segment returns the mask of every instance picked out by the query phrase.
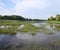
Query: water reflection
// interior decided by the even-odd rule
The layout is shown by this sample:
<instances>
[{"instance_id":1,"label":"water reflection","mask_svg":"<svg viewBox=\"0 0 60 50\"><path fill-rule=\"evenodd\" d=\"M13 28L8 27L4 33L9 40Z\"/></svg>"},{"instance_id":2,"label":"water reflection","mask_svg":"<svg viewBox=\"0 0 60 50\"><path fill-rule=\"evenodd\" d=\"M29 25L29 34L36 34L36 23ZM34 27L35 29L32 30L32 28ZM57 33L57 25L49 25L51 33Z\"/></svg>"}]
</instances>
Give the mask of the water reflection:
<instances>
[{"instance_id":1,"label":"water reflection","mask_svg":"<svg viewBox=\"0 0 60 50\"><path fill-rule=\"evenodd\" d=\"M60 50L60 44L58 45L56 45L57 41L60 40L60 31L55 30L53 29L57 26L53 25L47 25L44 27L52 31L53 32L55 33L50 35L43 33L45 32L35 32L37 33L33 36L32 34L26 33L17 32L17 34L15 35L8 35L10 34L4 35L5 34L2 35L1 33L0 38L0 50L51 50L49 49L54 50ZM40 26L40 23L36 23L35 22L36 26ZM46 24L46 23L45 22L45 24ZM55 42L56 42L56 43L55 44Z\"/></svg>"},{"instance_id":2,"label":"water reflection","mask_svg":"<svg viewBox=\"0 0 60 50\"><path fill-rule=\"evenodd\" d=\"M38 32L38 34L37 32L34 36L31 34L25 33L23 34L18 32L16 35L17 38L25 40L31 43L34 42L38 43L39 41L39 43L45 39L47 40L48 35L43 33Z\"/></svg>"},{"instance_id":3,"label":"water reflection","mask_svg":"<svg viewBox=\"0 0 60 50\"><path fill-rule=\"evenodd\" d=\"M24 44L23 42L25 42L21 39L19 39L12 35L1 35L0 38L1 39L0 42L0 50L10 50L11 48L11 50L15 49L13 50L17 49L17 50L25 45ZM19 48L18 49L18 47L19 47Z\"/></svg>"}]
</instances>

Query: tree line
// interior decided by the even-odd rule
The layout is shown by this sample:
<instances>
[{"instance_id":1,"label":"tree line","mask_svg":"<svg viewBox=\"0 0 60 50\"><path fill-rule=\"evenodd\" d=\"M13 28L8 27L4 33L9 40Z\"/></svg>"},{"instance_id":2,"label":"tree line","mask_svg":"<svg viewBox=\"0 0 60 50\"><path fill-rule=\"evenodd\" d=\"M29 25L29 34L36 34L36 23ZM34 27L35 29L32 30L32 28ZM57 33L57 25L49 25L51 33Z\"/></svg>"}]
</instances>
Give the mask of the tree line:
<instances>
[{"instance_id":1,"label":"tree line","mask_svg":"<svg viewBox=\"0 0 60 50\"><path fill-rule=\"evenodd\" d=\"M56 17L51 16L51 17L47 19L50 21L60 21L60 14L57 14Z\"/></svg>"},{"instance_id":2,"label":"tree line","mask_svg":"<svg viewBox=\"0 0 60 50\"><path fill-rule=\"evenodd\" d=\"M40 19L37 19L25 18L19 15L3 15L5 16L0 15L0 20L15 20L26 21L40 21Z\"/></svg>"}]
</instances>

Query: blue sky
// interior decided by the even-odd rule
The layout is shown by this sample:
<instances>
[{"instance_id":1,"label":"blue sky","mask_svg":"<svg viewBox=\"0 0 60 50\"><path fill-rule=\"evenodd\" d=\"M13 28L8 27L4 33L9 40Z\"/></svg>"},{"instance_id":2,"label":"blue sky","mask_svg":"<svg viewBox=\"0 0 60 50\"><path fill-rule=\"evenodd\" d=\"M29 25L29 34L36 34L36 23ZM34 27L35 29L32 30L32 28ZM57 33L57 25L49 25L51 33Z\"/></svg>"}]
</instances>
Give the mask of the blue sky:
<instances>
[{"instance_id":1,"label":"blue sky","mask_svg":"<svg viewBox=\"0 0 60 50\"><path fill-rule=\"evenodd\" d=\"M60 0L0 0L0 15L20 15L26 18L33 18L42 19L46 19L50 17L50 16L54 16L54 18L56 14L60 14Z\"/></svg>"}]
</instances>

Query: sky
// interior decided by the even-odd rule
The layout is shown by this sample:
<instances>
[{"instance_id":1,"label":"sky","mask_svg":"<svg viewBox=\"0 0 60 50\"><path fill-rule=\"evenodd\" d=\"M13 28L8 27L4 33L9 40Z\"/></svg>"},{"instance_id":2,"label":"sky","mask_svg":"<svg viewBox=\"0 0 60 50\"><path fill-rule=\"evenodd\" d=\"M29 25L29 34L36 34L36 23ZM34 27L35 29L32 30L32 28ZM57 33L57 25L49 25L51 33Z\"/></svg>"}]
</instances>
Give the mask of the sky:
<instances>
[{"instance_id":1,"label":"sky","mask_svg":"<svg viewBox=\"0 0 60 50\"><path fill-rule=\"evenodd\" d=\"M54 18L56 14L60 14L60 0L0 0L0 15L20 15L26 18L30 18L35 19L33 18L40 19L46 19L50 17L50 16L54 16Z\"/></svg>"}]
</instances>

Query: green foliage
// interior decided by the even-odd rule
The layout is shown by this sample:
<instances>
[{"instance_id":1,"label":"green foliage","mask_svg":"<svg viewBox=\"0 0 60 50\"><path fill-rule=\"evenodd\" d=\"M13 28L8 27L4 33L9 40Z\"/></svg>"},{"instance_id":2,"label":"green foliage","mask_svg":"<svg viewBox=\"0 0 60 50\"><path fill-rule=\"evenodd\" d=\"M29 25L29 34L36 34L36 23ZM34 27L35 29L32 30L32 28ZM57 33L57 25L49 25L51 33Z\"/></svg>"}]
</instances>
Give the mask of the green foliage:
<instances>
[{"instance_id":1,"label":"green foliage","mask_svg":"<svg viewBox=\"0 0 60 50\"><path fill-rule=\"evenodd\" d=\"M4 26L4 28L0 28L0 35L1 33L4 34L16 34L18 28L21 24L21 22L20 21L12 20L0 20L0 27L3 26ZM6 27L7 26L9 27Z\"/></svg>"},{"instance_id":2,"label":"green foliage","mask_svg":"<svg viewBox=\"0 0 60 50\"><path fill-rule=\"evenodd\" d=\"M0 33L7 34L16 34L17 27L15 26L11 27L5 28L0 28Z\"/></svg>"},{"instance_id":3,"label":"green foliage","mask_svg":"<svg viewBox=\"0 0 60 50\"><path fill-rule=\"evenodd\" d=\"M51 18L48 18L48 22L50 19Z\"/></svg>"},{"instance_id":4,"label":"green foliage","mask_svg":"<svg viewBox=\"0 0 60 50\"><path fill-rule=\"evenodd\" d=\"M49 19L48 17L48 21L55 21L53 20L57 21L60 21L60 14L57 14L55 18L54 19L52 15Z\"/></svg>"},{"instance_id":5,"label":"green foliage","mask_svg":"<svg viewBox=\"0 0 60 50\"><path fill-rule=\"evenodd\" d=\"M11 16L7 15L1 16L0 14L0 19L3 20L21 20L21 21L25 20L25 18L21 16L17 15L9 15Z\"/></svg>"},{"instance_id":6,"label":"green foliage","mask_svg":"<svg viewBox=\"0 0 60 50\"><path fill-rule=\"evenodd\" d=\"M49 34L53 34L49 31L48 33L48 30L44 27L47 26L42 24L40 27L37 27L31 24L33 23L25 21L24 23L24 21L20 22L22 21L10 20L0 20L0 34L16 34L16 32L28 32L32 34L33 35L35 35L36 32L42 31L43 32L45 30L47 30L48 35ZM24 25L24 27L22 28L19 27L22 25ZM1 28L1 26L4 26L4 28ZM6 27L7 26L9 27ZM10 28L10 26L11 26L11 27ZM45 33L46 33L47 32L45 32Z\"/></svg>"},{"instance_id":7,"label":"green foliage","mask_svg":"<svg viewBox=\"0 0 60 50\"><path fill-rule=\"evenodd\" d=\"M25 26L21 29L19 30L22 32L29 32L34 33L38 28L27 22L25 22L24 25Z\"/></svg>"},{"instance_id":8,"label":"green foliage","mask_svg":"<svg viewBox=\"0 0 60 50\"><path fill-rule=\"evenodd\" d=\"M53 21L53 16L51 16L50 19L50 21Z\"/></svg>"},{"instance_id":9,"label":"green foliage","mask_svg":"<svg viewBox=\"0 0 60 50\"><path fill-rule=\"evenodd\" d=\"M3 15L5 16L0 15L0 20L15 20L26 21L40 21L40 19L37 19L25 18L19 15Z\"/></svg>"},{"instance_id":10,"label":"green foliage","mask_svg":"<svg viewBox=\"0 0 60 50\"><path fill-rule=\"evenodd\" d=\"M56 16L56 21L60 21L60 15L58 13Z\"/></svg>"}]
</instances>

